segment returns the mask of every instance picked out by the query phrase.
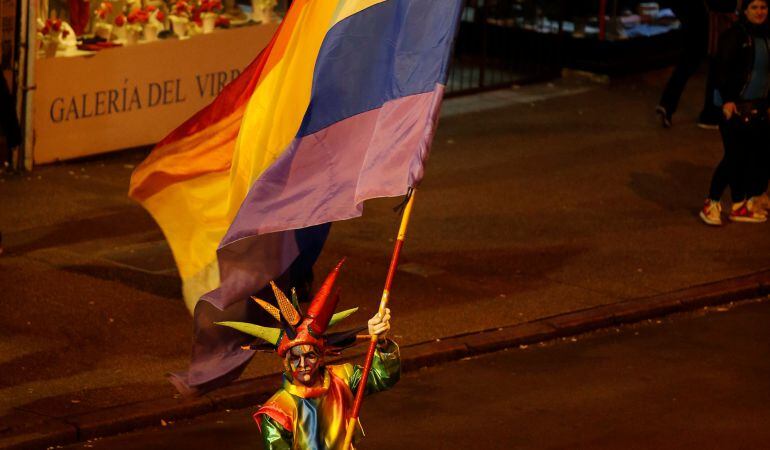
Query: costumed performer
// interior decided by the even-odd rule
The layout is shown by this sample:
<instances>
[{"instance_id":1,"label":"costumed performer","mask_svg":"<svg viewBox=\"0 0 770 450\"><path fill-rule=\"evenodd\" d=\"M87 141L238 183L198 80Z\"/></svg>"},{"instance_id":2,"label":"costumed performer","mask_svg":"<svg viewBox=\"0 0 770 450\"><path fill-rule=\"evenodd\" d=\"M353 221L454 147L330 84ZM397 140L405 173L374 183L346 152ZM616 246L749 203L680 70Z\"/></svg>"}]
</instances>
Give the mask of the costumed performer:
<instances>
[{"instance_id":1,"label":"costumed performer","mask_svg":"<svg viewBox=\"0 0 770 450\"><path fill-rule=\"evenodd\" d=\"M340 449L344 443L346 427L357 391L361 384L362 367L349 364L325 365L325 355L336 353L355 344L357 335L363 328L345 332L324 334L328 328L355 312L357 308L333 314L339 299L339 293L330 295L342 262L330 273L312 300L306 314L301 312L294 290L291 301L275 284L271 282L279 309L260 299L254 298L280 325L280 329L239 322L223 322L219 324L234 328L266 341L271 349L275 349L284 362L283 386L253 415L262 434L265 449ZM379 337L371 371L365 384L366 394L378 392L391 388L400 378L400 356L397 344L386 337L390 329L390 310L386 308L382 315L378 313L368 321L368 333ZM359 424L354 444L363 434ZM252 346L249 348L260 350L266 346Z\"/></svg>"}]
</instances>

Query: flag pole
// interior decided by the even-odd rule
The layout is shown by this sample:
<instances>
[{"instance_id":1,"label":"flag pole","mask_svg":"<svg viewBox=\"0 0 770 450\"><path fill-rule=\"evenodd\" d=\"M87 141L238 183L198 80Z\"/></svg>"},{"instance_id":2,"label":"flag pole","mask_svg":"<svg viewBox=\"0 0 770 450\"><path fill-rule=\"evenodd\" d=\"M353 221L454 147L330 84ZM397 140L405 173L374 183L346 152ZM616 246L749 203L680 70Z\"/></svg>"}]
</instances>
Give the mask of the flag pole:
<instances>
[{"instance_id":1,"label":"flag pole","mask_svg":"<svg viewBox=\"0 0 770 450\"><path fill-rule=\"evenodd\" d=\"M379 314L383 316L388 304L391 286L398 264L401 250L403 246L415 196L415 190L411 190L410 196L404 210L400 225L384 287L379 308ZM369 348L366 357L353 406L351 414L348 420L345 440L342 449L346 450L350 449L354 432L357 424L360 410L377 343L378 339L378 335L371 335Z\"/></svg>"}]
</instances>

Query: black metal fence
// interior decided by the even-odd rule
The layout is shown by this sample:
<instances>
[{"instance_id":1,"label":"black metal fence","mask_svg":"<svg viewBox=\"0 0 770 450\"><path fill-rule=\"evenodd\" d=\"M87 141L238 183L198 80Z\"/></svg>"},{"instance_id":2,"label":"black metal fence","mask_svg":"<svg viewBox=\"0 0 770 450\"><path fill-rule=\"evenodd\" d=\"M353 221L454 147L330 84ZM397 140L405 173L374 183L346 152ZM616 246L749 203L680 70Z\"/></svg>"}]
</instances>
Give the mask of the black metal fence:
<instances>
[{"instance_id":1,"label":"black metal fence","mask_svg":"<svg viewBox=\"0 0 770 450\"><path fill-rule=\"evenodd\" d=\"M448 79L447 95L460 95L551 78L558 75L562 66L562 20L554 21L546 17L558 17L554 12L543 9L539 2L523 0L467 0L462 16ZM560 0L549 2L558 5Z\"/></svg>"}]
</instances>

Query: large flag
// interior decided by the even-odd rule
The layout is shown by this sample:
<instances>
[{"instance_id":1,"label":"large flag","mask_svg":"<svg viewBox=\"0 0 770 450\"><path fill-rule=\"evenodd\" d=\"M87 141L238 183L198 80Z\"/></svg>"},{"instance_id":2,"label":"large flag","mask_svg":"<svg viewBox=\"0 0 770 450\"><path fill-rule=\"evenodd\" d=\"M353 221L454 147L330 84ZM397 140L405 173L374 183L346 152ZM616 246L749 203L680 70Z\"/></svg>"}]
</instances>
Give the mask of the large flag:
<instances>
[{"instance_id":1,"label":"large flag","mask_svg":"<svg viewBox=\"0 0 770 450\"><path fill-rule=\"evenodd\" d=\"M420 182L438 117L453 40L463 0L294 0L276 35L253 63L210 104L161 141L133 174L129 194L153 215L169 242L182 279L185 301L194 312L195 330L191 369L186 373L173 375L171 381L185 394L212 389L237 377L253 354L240 348L246 338L234 331L212 325L214 321L229 320L245 321L252 312L248 298L272 280L309 269L320 252L331 222L360 216L365 199L402 195Z\"/></svg>"}]
</instances>

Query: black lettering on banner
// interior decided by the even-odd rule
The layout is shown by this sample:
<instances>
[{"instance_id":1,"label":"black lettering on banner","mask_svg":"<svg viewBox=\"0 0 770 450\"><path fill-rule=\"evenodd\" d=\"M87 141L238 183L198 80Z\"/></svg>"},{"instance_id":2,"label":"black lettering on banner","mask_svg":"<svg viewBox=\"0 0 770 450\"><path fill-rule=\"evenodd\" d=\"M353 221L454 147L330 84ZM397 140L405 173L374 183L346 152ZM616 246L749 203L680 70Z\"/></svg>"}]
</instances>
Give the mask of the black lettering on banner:
<instances>
[{"instance_id":1,"label":"black lettering on banner","mask_svg":"<svg viewBox=\"0 0 770 450\"><path fill-rule=\"evenodd\" d=\"M218 85L216 94L219 94L227 83L228 81L228 76L227 72L223 71L221 71L217 73Z\"/></svg>"},{"instance_id":2,"label":"black lettering on banner","mask_svg":"<svg viewBox=\"0 0 770 450\"><path fill-rule=\"evenodd\" d=\"M92 111L89 115L88 111L87 98L87 94L82 94L81 97L81 107L80 112L81 118L88 118L93 116L93 112Z\"/></svg>"},{"instance_id":3,"label":"black lettering on banner","mask_svg":"<svg viewBox=\"0 0 770 450\"><path fill-rule=\"evenodd\" d=\"M140 110L146 106L151 108L161 105L167 105L186 102L187 98L183 90L183 78L178 78L167 80L150 82L145 86L129 85L129 78L124 78L122 87L79 94L69 97L57 97L52 100L49 106L49 117L52 123L56 123ZM220 93L227 84L235 79L243 72L239 69L228 70L195 75L198 95L202 98L207 96L214 97Z\"/></svg>"},{"instance_id":4,"label":"black lettering on banner","mask_svg":"<svg viewBox=\"0 0 770 450\"><path fill-rule=\"evenodd\" d=\"M175 101L176 103L180 103L186 101L186 97L182 97L181 90L181 79L177 78L176 81L176 87L175 91L176 91Z\"/></svg>"},{"instance_id":5,"label":"black lettering on banner","mask_svg":"<svg viewBox=\"0 0 770 450\"><path fill-rule=\"evenodd\" d=\"M139 88L135 86L131 95L131 99L130 99L128 107L125 111L131 111L134 109L134 105L136 105L136 109L142 109L141 99L140 96L139 92Z\"/></svg>"},{"instance_id":6,"label":"black lettering on banner","mask_svg":"<svg viewBox=\"0 0 770 450\"><path fill-rule=\"evenodd\" d=\"M124 86L122 89L122 105L121 112L122 112L126 111L127 103L127 88ZM124 84L128 83L128 78L124 79Z\"/></svg>"},{"instance_id":7,"label":"black lettering on banner","mask_svg":"<svg viewBox=\"0 0 770 450\"><path fill-rule=\"evenodd\" d=\"M113 89L108 92L108 109L107 114L111 114L114 112L120 112L118 105L119 92L117 89Z\"/></svg>"},{"instance_id":8,"label":"black lettering on banner","mask_svg":"<svg viewBox=\"0 0 770 450\"><path fill-rule=\"evenodd\" d=\"M74 115L75 120L79 119L79 115L76 102L75 97L71 97L69 102L69 106L66 114L65 119L67 121L71 120L71 115Z\"/></svg>"},{"instance_id":9,"label":"black lettering on banner","mask_svg":"<svg viewBox=\"0 0 770 450\"><path fill-rule=\"evenodd\" d=\"M64 120L64 98L58 97L53 100L50 107L49 113L52 123L58 123Z\"/></svg>"},{"instance_id":10,"label":"black lettering on banner","mask_svg":"<svg viewBox=\"0 0 770 450\"><path fill-rule=\"evenodd\" d=\"M152 107L156 106L161 103L162 97L162 88L160 84L156 82L151 82L148 86L148 93L147 106Z\"/></svg>"},{"instance_id":11,"label":"black lettering on banner","mask_svg":"<svg viewBox=\"0 0 770 450\"><path fill-rule=\"evenodd\" d=\"M200 97L203 97L207 87L208 86L209 78L208 73L203 79L205 80L202 84L202 79L200 73L195 76L199 94Z\"/></svg>"},{"instance_id":12,"label":"black lettering on banner","mask_svg":"<svg viewBox=\"0 0 770 450\"><path fill-rule=\"evenodd\" d=\"M96 116L105 115L105 101L104 94L106 94L106 91L97 91L95 94L95 111L94 115Z\"/></svg>"},{"instance_id":13,"label":"black lettering on banner","mask_svg":"<svg viewBox=\"0 0 770 450\"><path fill-rule=\"evenodd\" d=\"M172 93L173 87L173 80L165 80L163 83L163 105L171 104L173 96L172 97L173 91Z\"/></svg>"}]
</instances>

